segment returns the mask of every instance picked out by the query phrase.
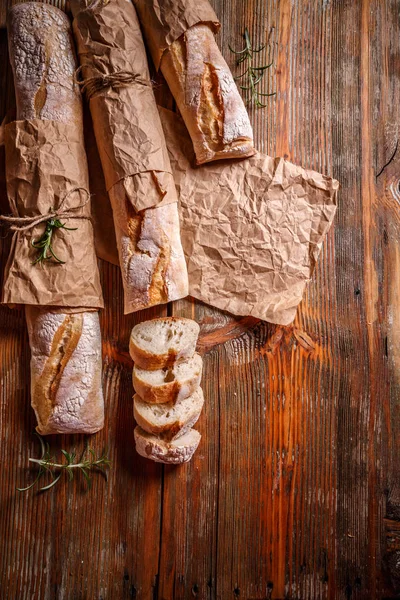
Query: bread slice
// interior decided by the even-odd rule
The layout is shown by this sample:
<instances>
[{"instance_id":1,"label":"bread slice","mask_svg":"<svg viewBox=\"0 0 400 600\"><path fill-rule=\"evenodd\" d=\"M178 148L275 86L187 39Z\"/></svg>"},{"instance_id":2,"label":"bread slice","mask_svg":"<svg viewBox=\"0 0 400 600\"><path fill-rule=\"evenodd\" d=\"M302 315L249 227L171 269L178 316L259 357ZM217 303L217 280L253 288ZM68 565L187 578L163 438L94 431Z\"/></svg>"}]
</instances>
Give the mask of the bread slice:
<instances>
[{"instance_id":1,"label":"bread slice","mask_svg":"<svg viewBox=\"0 0 400 600\"><path fill-rule=\"evenodd\" d=\"M152 370L162 369L170 366L177 362L190 359L194 354L199 332L199 326L195 321L185 318L169 317L150 320L143 322L135 326L131 332L129 349L130 354L136 365L143 369Z\"/></svg>"},{"instance_id":2,"label":"bread slice","mask_svg":"<svg viewBox=\"0 0 400 600\"><path fill-rule=\"evenodd\" d=\"M142 456L150 459L156 462L168 464L179 464L187 462L191 459L200 442L201 436L198 431L191 429L174 441L168 442L152 434L145 431L138 426L134 429L134 434L137 452Z\"/></svg>"},{"instance_id":3,"label":"bread slice","mask_svg":"<svg viewBox=\"0 0 400 600\"><path fill-rule=\"evenodd\" d=\"M136 392L145 402L156 404L176 402L192 395L198 388L200 384L202 373L202 360L199 354L195 354L192 358L187 361L180 362L168 368L151 371L142 369L135 365L133 371L133 385Z\"/></svg>"},{"instance_id":4,"label":"bread slice","mask_svg":"<svg viewBox=\"0 0 400 600\"><path fill-rule=\"evenodd\" d=\"M136 394L134 397L134 416L138 425L147 432L162 435L164 440L176 439L192 428L199 418L204 402L203 390L199 387L191 396L175 403L159 404L150 404L145 402Z\"/></svg>"}]
</instances>

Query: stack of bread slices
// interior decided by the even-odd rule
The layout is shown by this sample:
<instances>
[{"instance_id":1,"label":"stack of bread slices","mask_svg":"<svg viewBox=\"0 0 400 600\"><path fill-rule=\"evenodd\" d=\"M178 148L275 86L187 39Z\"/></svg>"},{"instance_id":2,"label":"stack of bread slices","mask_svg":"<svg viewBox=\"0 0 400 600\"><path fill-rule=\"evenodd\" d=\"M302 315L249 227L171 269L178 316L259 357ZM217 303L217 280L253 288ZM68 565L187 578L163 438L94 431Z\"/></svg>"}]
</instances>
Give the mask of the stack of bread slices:
<instances>
[{"instance_id":1,"label":"stack of bread slices","mask_svg":"<svg viewBox=\"0 0 400 600\"><path fill-rule=\"evenodd\" d=\"M135 363L133 371L133 385L136 393L134 397L134 414L137 424L134 433L137 453L156 462L179 464L190 460L199 445L201 434L192 428L200 416L204 401L203 392L200 386L202 371L202 359L195 351L200 327L196 322L189 319L173 317L166 317L143 322L133 328L130 339L130 354Z\"/></svg>"}]
</instances>

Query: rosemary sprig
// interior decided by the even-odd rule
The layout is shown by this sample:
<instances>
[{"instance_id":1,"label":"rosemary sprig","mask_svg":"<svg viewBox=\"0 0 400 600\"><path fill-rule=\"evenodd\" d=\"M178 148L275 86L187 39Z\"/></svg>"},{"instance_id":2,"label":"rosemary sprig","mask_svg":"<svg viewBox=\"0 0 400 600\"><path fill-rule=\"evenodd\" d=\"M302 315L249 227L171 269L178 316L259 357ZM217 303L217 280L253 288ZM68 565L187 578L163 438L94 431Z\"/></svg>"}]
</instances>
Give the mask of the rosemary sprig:
<instances>
[{"instance_id":1,"label":"rosemary sprig","mask_svg":"<svg viewBox=\"0 0 400 600\"><path fill-rule=\"evenodd\" d=\"M246 92L247 100L247 104L250 104L252 100L256 106L260 108L265 108L267 105L261 102L260 98L274 96L277 92L269 93L262 93L257 88L264 76L266 71L272 66L273 62L260 66L254 66L254 55L260 53L265 49L265 45L262 45L254 49L248 29L246 28L244 33L245 47L239 51L234 50L229 44L229 48L231 52L239 57L237 60L237 65L245 63L246 68L244 72L235 78L236 82L246 77L245 84L238 87Z\"/></svg>"},{"instance_id":2,"label":"rosemary sprig","mask_svg":"<svg viewBox=\"0 0 400 600\"><path fill-rule=\"evenodd\" d=\"M76 228L68 228L65 224L60 222L57 218L51 218L46 221L46 227L42 236L36 241L32 240L31 244L35 249L39 250L39 254L35 261L31 264L41 263L46 260L50 260L52 256L59 264L65 264L65 261L61 260L55 253L52 247L52 238L54 230L63 229L70 231L76 230ZM51 256L47 255L49 251Z\"/></svg>"},{"instance_id":3,"label":"rosemary sprig","mask_svg":"<svg viewBox=\"0 0 400 600\"><path fill-rule=\"evenodd\" d=\"M49 444L44 442L43 438L40 435L36 434L40 441L42 454L40 459L29 458L29 462L39 465L39 471L37 476L32 484L24 488L15 488L21 492L27 491L35 486L44 475L48 473L51 477L50 483L40 488L40 491L45 491L54 487L64 474L68 475L69 481L73 480L75 469L78 469L80 473L84 476L87 486L90 490L91 484L90 471L97 470L102 473L106 478L106 472L104 469L111 466L111 462L108 458L106 449L97 459L93 449L86 447L77 462L74 462L76 458L75 451L69 453L63 449L61 451L67 462L57 463L51 454ZM88 453L89 457L85 458Z\"/></svg>"}]
</instances>

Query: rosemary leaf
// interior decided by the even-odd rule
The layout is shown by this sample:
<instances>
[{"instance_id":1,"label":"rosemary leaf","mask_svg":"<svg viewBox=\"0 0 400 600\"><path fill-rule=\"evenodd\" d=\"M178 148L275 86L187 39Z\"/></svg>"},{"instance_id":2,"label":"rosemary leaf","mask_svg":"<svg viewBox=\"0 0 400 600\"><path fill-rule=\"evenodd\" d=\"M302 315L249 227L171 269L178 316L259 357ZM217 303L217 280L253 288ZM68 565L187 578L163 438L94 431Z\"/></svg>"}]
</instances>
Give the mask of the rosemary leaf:
<instances>
[{"instance_id":1,"label":"rosemary leaf","mask_svg":"<svg viewBox=\"0 0 400 600\"><path fill-rule=\"evenodd\" d=\"M45 491L49 490L59 482L65 472L68 477L68 481L72 481L74 477L74 469L78 469L82 474L89 490L91 487L92 481L89 472L95 470L101 472L107 479L105 469L111 467L111 462L108 458L106 449L97 459L93 449L86 447L76 463L76 451L68 452L62 448L61 452L66 462L58 463L51 455L49 445L44 443L43 439L37 434L36 434L39 439L42 453L39 459L33 458L29 458L29 462L39 466L39 472L34 482L25 488L15 488L21 492L28 491L34 487L45 474L49 474L51 478L51 482L40 488L39 491Z\"/></svg>"},{"instance_id":2,"label":"rosemary leaf","mask_svg":"<svg viewBox=\"0 0 400 600\"><path fill-rule=\"evenodd\" d=\"M51 483L46 486L42 487L39 491L46 491L50 489L57 484L57 483L60 479L62 474L62 472L60 472L59 475L52 480Z\"/></svg>"},{"instance_id":3,"label":"rosemary leaf","mask_svg":"<svg viewBox=\"0 0 400 600\"><path fill-rule=\"evenodd\" d=\"M57 218L51 218L46 221L45 231L37 241L32 240L31 244L35 249L39 251L38 257L33 261L33 265L44 262L46 260L50 260L52 256L58 264L65 264L65 261L61 260L55 253L52 247L52 239L54 231L58 229L64 229L68 231L73 231L78 228L70 228L66 227L65 223L61 223Z\"/></svg>"},{"instance_id":4,"label":"rosemary leaf","mask_svg":"<svg viewBox=\"0 0 400 600\"><path fill-rule=\"evenodd\" d=\"M245 47L241 50L235 50L229 45L230 51L237 56L237 65L246 64L246 68L244 72L234 78L235 81L244 80L244 85L239 86L243 91L247 92L246 97L246 103L249 104L253 103L256 107L263 108L267 106L260 101L260 95L265 97L275 95L275 93L271 93L265 94L260 92L257 88L264 76L266 71L273 65L273 62L259 66L253 64L255 54L262 52L266 48L265 43L254 49L247 27L244 33Z\"/></svg>"}]
</instances>

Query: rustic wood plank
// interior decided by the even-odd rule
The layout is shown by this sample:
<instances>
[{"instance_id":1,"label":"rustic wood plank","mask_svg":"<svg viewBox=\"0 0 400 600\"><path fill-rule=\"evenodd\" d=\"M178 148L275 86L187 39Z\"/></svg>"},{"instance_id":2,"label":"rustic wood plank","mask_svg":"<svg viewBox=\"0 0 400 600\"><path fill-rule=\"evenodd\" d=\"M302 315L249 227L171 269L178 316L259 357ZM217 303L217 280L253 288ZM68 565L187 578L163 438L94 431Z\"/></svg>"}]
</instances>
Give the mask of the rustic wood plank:
<instances>
[{"instance_id":1,"label":"rustic wood plank","mask_svg":"<svg viewBox=\"0 0 400 600\"><path fill-rule=\"evenodd\" d=\"M376 87L382 74L387 87L395 84L394 70L389 74L385 56L376 51L381 48L389 50L387 32L388 22L397 25L392 3L363 2L356 5L346 3L337 7L334 34L337 44L332 53L332 63L337 65L333 76L334 112L344 120L334 132L334 152L341 155L342 202L349 210L340 212L336 231L342 242L336 244L336 254L340 268L341 295L348 300L340 302L348 331L341 333L342 349L346 343L346 384L343 388L348 398L348 404L342 404L338 433L338 472L340 479L338 490L339 506L344 506L339 521L338 539L343 539L338 561L339 583L349 597L382 598L385 586L382 559L385 550L383 520L387 488L390 484L388 466L395 459L388 451L390 428L399 426L385 411L389 389L396 381L388 372L385 330L391 329L386 296L390 280L386 277L382 238L389 223L382 210L383 206L377 199L374 152L378 146L380 156L387 141L384 130L374 128ZM343 21L356 23L359 30L351 29L344 35ZM382 109L389 99L382 88ZM395 34L389 43L398 46ZM354 76L359 73L356 87ZM392 113L398 123L398 114ZM340 68L339 58L345 68Z\"/></svg>"},{"instance_id":2,"label":"rustic wood plank","mask_svg":"<svg viewBox=\"0 0 400 600\"><path fill-rule=\"evenodd\" d=\"M372 138L374 174L374 190L373 205L376 212L374 233L375 248L372 253L377 266L378 280L378 319L382 328L383 362L380 370L386 374L384 385L377 369L375 376L381 389L382 402L379 410L383 436L377 423L375 436L377 440L376 456L381 457L381 476L379 481L384 499L381 504L379 515L387 517L384 522L379 518L378 540L383 571L382 576L388 597L400 595L400 550L396 541L400 520L400 465L399 457L400 439L400 407L398 326L399 302L398 290L399 282L398 258L399 250L399 186L400 158L399 154L400 116L399 104L395 99L400 94L400 83L398 77L398 59L400 44L397 29L398 2L388 0L384 3L374 2L371 8L370 26L371 30L371 93ZM373 13L378 15L377 20L372 17Z\"/></svg>"}]
</instances>

